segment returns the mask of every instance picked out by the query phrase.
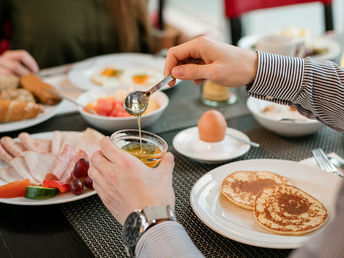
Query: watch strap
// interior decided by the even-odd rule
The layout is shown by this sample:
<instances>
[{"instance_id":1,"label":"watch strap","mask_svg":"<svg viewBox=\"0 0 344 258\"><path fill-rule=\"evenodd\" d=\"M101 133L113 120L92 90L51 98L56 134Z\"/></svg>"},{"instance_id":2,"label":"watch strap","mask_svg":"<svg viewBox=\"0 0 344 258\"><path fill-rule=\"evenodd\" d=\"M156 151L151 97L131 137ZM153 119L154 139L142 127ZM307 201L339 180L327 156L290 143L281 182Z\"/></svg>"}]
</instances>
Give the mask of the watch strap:
<instances>
[{"instance_id":1,"label":"watch strap","mask_svg":"<svg viewBox=\"0 0 344 258\"><path fill-rule=\"evenodd\" d=\"M143 211L147 220L148 223L150 224L162 219L171 220L176 220L175 217L174 213L171 207L169 205L167 206L152 206L144 208Z\"/></svg>"}]
</instances>

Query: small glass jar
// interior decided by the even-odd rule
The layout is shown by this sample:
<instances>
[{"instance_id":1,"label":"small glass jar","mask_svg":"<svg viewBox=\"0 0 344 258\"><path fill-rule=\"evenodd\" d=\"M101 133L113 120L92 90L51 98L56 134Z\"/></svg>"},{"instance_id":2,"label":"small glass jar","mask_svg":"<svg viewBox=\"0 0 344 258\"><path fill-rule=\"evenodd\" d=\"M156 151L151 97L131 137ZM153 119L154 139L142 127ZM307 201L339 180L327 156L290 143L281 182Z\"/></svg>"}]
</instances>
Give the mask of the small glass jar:
<instances>
[{"instance_id":1,"label":"small glass jar","mask_svg":"<svg viewBox=\"0 0 344 258\"><path fill-rule=\"evenodd\" d=\"M216 83L209 80L207 80L202 86L202 94L201 98L202 102L206 105L215 107L220 106L233 104L237 101L237 97L235 93L229 88Z\"/></svg>"},{"instance_id":2,"label":"small glass jar","mask_svg":"<svg viewBox=\"0 0 344 258\"><path fill-rule=\"evenodd\" d=\"M168 146L165 140L157 135L146 131L134 129L123 129L125 130L120 130L112 134L110 139L114 145L118 148L128 152L142 161L146 166L151 167L155 167L159 165L162 156L167 150Z\"/></svg>"}]
</instances>

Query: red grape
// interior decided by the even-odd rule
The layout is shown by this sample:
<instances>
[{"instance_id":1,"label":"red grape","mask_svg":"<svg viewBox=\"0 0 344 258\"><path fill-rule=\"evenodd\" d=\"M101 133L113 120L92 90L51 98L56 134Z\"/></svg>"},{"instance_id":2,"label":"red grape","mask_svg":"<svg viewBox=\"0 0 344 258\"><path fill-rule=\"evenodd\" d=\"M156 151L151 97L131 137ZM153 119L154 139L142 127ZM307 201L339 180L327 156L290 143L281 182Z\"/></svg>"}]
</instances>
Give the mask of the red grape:
<instances>
[{"instance_id":1,"label":"red grape","mask_svg":"<svg viewBox=\"0 0 344 258\"><path fill-rule=\"evenodd\" d=\"M86 158L82 158L78 160L75 165L72 173L75 178L87 177L88 176L89 162Z\"/></svg>"},{"instance_id":2,"label":"red grape","mask_svg":"<svg viewBox=\"0 0 344 258\"><path fill-rule=\"evenodd\" d=\"M89 177L88 176L84 179L84 183L87 188L92 189L93 189L93 180Z\"/></svg>"},{"instance_id":3,"label":"red grape","mask_svg":"<svg viewBox=\"0 0 344 258\"><path fill-rule=\"evenodd\" d=\"M82 192L84 188L84 184L80 181L82 180L77 179L73 179L70 184L70 190L73 194L78 195L80 195Z\"/></svg>"}]
</instances>

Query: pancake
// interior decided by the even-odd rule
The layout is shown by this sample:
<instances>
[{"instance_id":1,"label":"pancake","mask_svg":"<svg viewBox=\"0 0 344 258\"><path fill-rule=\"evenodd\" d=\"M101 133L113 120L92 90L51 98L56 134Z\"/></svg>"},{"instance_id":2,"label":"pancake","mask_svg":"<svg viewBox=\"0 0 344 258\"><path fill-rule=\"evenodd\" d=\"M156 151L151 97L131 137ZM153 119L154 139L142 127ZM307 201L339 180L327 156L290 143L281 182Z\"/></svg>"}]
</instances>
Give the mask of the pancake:
<instances>
[{"instance_id":1,"label":"pancake","mask_svg":"<svg viewBox=\"0 0 344 258\"><path fill-rule=\"evenodd\" d=\"M308 233L317 229L325 223L328 217L327 211L323 204L312 196L296 187L288 185L276 185L263 189L257 196L254 205L254 214L256 219L259 224L268 230L280 234L298 235Z\"/></svg>"},{"instance_id":2,"label":"pancake","mask_svg":"<svg viewBox=\"0 0 344 258\"><path fill-rule=\"evenodd\" d=\"M285 184L289 183L288 179L284 177L268 171L237 171L232 173L225 178L222 183L221 190L222 194L228 199L235 204L243 208L251 210L253 209L254 201L257 195L263 188L271 186L277 184Z\"/></svg>"}]
</instances>

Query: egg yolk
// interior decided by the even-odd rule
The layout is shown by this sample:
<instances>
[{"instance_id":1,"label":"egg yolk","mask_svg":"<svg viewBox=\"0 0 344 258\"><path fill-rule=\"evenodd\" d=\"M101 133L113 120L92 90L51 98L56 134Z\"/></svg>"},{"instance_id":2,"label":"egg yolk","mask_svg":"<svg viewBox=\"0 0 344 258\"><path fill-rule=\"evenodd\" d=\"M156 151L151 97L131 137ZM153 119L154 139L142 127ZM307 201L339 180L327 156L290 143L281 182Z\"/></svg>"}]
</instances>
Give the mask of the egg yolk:
<instances>
[{"instance_id":1,"label":"egg yolk","mask_svg":"<svg viewBox=\"0 0 344 258\"><path fill-rule=\"evenodd\" d=\"M149 78L149 76L145 74L137 74L139 75L134 75L132 78L135 83L138 84L143 84L147 82Z\"/></svg>"},{"instance_id":2,"label":"egg yolk","mask_svg":"<svg viewBox=\"0 0 344 258\"><path fill-rule=\"evenodd\" d=\"M121 71L116 69L111 68L107 68L105 69L101 72L102 77L103 76L110 77L116 77L120 75L121 73Z\"/></svg>"},{"instance_id":3,"label":"egg yolk","mask_svg":"<svg viewBox=\"0 0 344 258\"><path fill-rule=\"evenodd\" d=\"M227 125L226 121L224 117L219 111L213 110L209 110L204 113L201 117L198 123L198 127L199 137L202 141L209 142L218 142L223 140L225 136L226 132Z\"/></svg>"}]
</instances>

